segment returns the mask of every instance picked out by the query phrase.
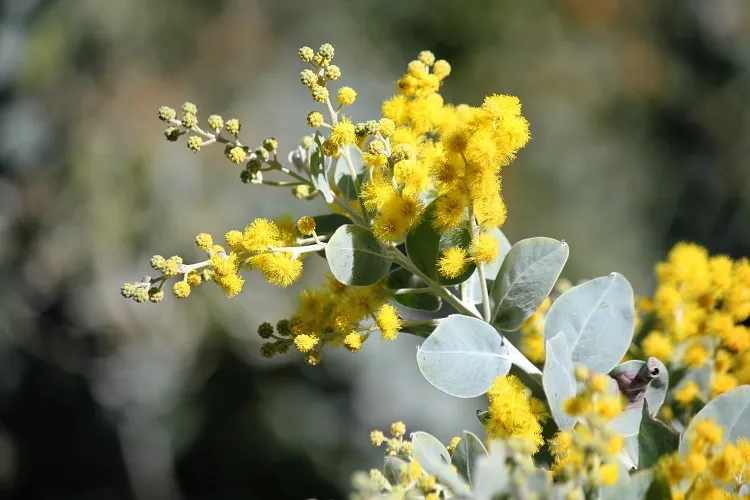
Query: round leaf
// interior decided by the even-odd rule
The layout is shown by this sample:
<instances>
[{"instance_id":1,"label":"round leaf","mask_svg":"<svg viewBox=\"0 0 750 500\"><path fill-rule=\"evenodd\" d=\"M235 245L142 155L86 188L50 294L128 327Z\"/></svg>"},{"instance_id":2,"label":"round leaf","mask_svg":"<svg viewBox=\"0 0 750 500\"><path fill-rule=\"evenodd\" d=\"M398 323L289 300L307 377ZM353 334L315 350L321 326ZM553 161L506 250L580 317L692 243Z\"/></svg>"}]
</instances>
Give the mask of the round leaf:
<instances>
[{"instance_id":1,"label":"round leaf","mask_svg":"<svg viewBox=\"0 0 750 500\"><path fill-rule=\"evenodd\" d=\"M750 385L743 385L721 395L712 400L691 420L684 434L686 438L680 444L680 453L686 453L689 441L698 423L705 420L712 420L724 428L722 443L730 442L734 443L740 438L750 438Z\"/></svg>"},{"instance_id":2,"label":"round leaf","mask_svg":"<svg viewBox=\"0 0 750 500\"><path fill-rule=\"evenodd\" d=\"M545 324L544 337L549 340L562 331L565 335L574 365L581 364L596 372L607 373L620 361L630 345L634 330L634 310L633 291L629 282L620 273L613 273L608 276L594 279L572 288L563 293L553 304L548 313Z\"/></svg>"},{"instance_id":3,"label":"round leaf","mask_svg":"<svg viewBox=\"0 0 750 500\"><path fill-rule=\"evenodd\" d=\"M567 244L551 238L537 237L520 241L513 246L504 260L491 291L495 306L492 316L494 324L504 331L514 331L539 308L554 286L567 260L569 252Z\"/></svg>"},{"instance_id":4,"label":"round leaf","mask_svg":"<svg viewBox=\"0 0 750 500\"><path fill-rule=\"evenodd\" d=\"M443 277L438 271L438 262L444 251L451 247L458 246L468 250L471 239L467 228L457 228L441 234L433 226L433 215L436 202L433 201L426 209L420 223L410 230L405 240L407 255L414 264L431 279L445 285L459 284L467 280L477 267L473 263L469 264L462 275L451 279Z\"/></svg>"},{"instance_id":5,"label":"round leaf","mask_svg":"<svg viewBox=\"0 0 750 500\"><path fill-rule=\"evenodd\" d=\"M451 457L452 464L456 466L458 472L471 483L478 457L487 455L487 451L480 439L474 434L465 430Z\"/></svg>"},{"instance_id":6,"label":"round leaf","mask_svg":"<svg viewBox=\"0 0 750 500\"><path fill-rule=\"evenodd\" d=\"M339 227L329 240L325 248L325 254L331 271L337 280L344 284L352 286L365 286L375 284L386 276L390 267L391 263L386 257L386 248L380 244L371 232L364 227L349 224Z\"/></svg>"},{"instance_id":7,"label":"round leaf","mask_svg":"<svg viewBox=\"0 0 750 500\"><path fill-rule=\"evenodd\" d=\"M433 436L425 432L420 432L411 433L412 446L413 450L412 455L419 463L424 470L428 474L436 476L443 484L447 486L457 495L468 494L468 489L465 483L460 479L458 475L450 466L450 456L446 448Z\"/></svg>"},{"instance_id":8,"label":"round leaf","mask_svg":"<svg viewBox=\"0 0 750 500\"><path fill-rule=\"evenodd\" d=\"M460 315L452 315L442 321L417 352L417 360L419 368L424 377L434 386L445 393L458 397L467 398L474 397L486 393L497 376L506 374L510 369L511 364L501 338L497 331L488 324L478 319Z\"/></svg>"}]
</instances>

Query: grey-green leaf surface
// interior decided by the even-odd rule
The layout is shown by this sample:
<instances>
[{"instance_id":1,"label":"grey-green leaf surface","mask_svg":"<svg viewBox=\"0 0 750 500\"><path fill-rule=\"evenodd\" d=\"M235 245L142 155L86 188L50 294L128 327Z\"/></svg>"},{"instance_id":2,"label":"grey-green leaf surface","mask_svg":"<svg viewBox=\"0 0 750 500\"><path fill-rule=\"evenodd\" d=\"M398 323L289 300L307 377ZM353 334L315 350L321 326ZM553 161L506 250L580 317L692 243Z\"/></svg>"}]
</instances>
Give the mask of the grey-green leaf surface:
<instances>
[{"instance_id":1,"label":"grey-green leaf surface","mask_svg":"<svg viewBox=\"0 0 750 500\"><path fill-rule=\"evenodd\" d=\"M473 500L491 500L497 496L506 492L510 485L510 475L508 470L507 461L508 453L505 444L500 441L492 441L489 445L489 454L478 459L472 480L473 492Z\"/></svg>"},{"instance_id":2,"label":"grey-green leaf surface","mask_svg":"<svg viewBox=\"0 0 750 500\"><path fill-rule=\"evenodd\" d=\"M433 436L425 432L420 432L412 433L411 438L413 449L412 455L419 463L425 472L435 476L445 485L449 487L456 495L468 494L468 488L455 471L450 467L450 456L446 448Z\"/></svg>"},{"instance_id":3,"label":"grey-green leaf surface","mask_svg":"<svg viewBox=\"0 0 750 500\"><path fill-rule=\"evenodd\" d=\"M551 238L537 237L519 241L512 247L504 260L495 280L491 292L495 307L492 312L493 324L506 331L514 331L537 310L554 286L568 258L569 249L566 243Z\"/></svg>"},{"instance_id":4,"label":"grey-green leaf surface","mask_svg":"<svg viewBox=\"0 0 750 500\"><path fill-rule=\"evenodd\" d=\"M629 282L620 273L613 273L608 276L593 279L566 291L554 302L547 314L544 333L545 339L550 339L562 331L565 335L574 365L583 365L596 372L607 373L620 361L630 345L634 330L635 318L633 291Z\"/></svg>"},{"instance_id":5,"label":"grey-green leaf surface","mask_svg":"<svg viewBox=\"0 0 750 500\"><path fill-rule=\"evenodd\" d=\"M393 295L392 299L404 306L412 309L435 312L441 308L442 300L434 294L426 291L428 285L419 278L405 269L400 268L388 274L387 283L388 288L393 289L418 289L413 293L401 293Z\"/></svg>"},{"instance_id":6,"label":"grey-green leaf surface","mask_svg":"<svg viewBox=\"0 0 750 500\"><path fill-rule=\"evenodd\" d=\"M554 337L546 341L545 353L546 357L543 373L543 386L555 422L561 430L573 429L577 419L566 414L561 407L564 401L576 395L576 382L574 376L574 369L564 333L560 332Z\"/></svg>"},{"instance_id":7,"label":"grey-green leaf surface","mask_svg":"<svg viewBox=\"0 0 750 500\"><path fill-rule=\"evenodd\" d=\"M317 147L315 149L311 154L310 165L311 177L313 184L322 194L327 203L332 203L334 199L334 195L331 189L328 179L325 162L325 157L322 152L321 140L319 134L316 134L315 141Z\"/></svg>"},{"instance_id":8,"label":"grey-green leaf surface","mask_svg":"<svg viewBox=\"0 0 750 500\"><path fill-rule=\"evenodd\" d=\"M474 434L468 431L464 431L460 441L453 452L451 459L452 463L463 477L471 483L473 473L475 469L477 460L481 457L487 455L487 451L480 439Z\"/></svg>"},{"instance_id":9,"label":"grey-green leaf surface","mask_svg":"<svg viewBox=\"0 0 750 500\"><path fill-rule=\"evenodd\" d=\"M509 252L512 246L508 239L499 228L494 228L488 233L496 240L499 250L498 257L492 262L485 266L484 272L486 280L494 281L501 268L502 264ZM468 297L474 304L478 304L482 302L481 286L480 284L478 270L475 270L474 272L466 283L468 290ZM487 285L491 288L492 282Z\"/></svg>"},{"instance_id":10,"label":"grey-green leaf surface","mask_svg":"<svg viewBox=\"0 0 750 500\"><path fill-rule=\"evenodd\" d=\"M652 470L634 473L618 488L612 488L606 491L602 497L605 500L644 500L653 480Z\"/></svg>"},{"instance_id":11,"label":"grey-green leaf surface","mask_svg":"<svg viewBox=\"0 0 750 500\"><path fill-rule=\"evenodd\" d=\"M497 376L506 374L510 370L511 364L501 338L493 327L485 322L475 318L461 315L451 315L444 319L417 351L417 361L419 369L428 382L443 392L457 397L470 398L486 393Z\"/></svg>"},{"instance_id":12,"label":"grey-green leaf surface","mask_svg":"<svg viewBox=\"0 0 750 500\"><path fill-rule=\"evenodd\" d=\"M452 285L462 283L469 278L477 267L471 262L462 274L455 278L445 278L438 271L438 264L443 252L449 248L458 246L468 251L471 239L467 228L459 228L440 233L433 226L433 215L436 201L433 201L426 209L420 223L410 230L405 241L407 254L409 258L416 267L431 279L445 285Z\"/></svg>"},{"instance_id":13,"label":"grey-green leaf surface","mask_svg":"<svg viewBox=\"0 0 750 500\"><path fill-rule=\"evenodd\" d=\"M729 442L734 443L740 438L750 438L750 385L742 385L717 397L709 402L690 422L684 434L685 438L680 445L680 452L684 454L687 450L687 444L698 423L705 420L713 420L724 428L722 439L723 443Z\"/></svg>"},{"instance_id":14,"label":"grey-green leaf surface","mask_svg":"<svg viewBox=\"0 0 750 500\"><path fill-rule=\"evenodd\" d=\"M647 402L645 402L642 411L642 416L638 435L639 455L638 467L642 469L646 469L650 468L656 464L660 457L672 453L678 449L680 440L679 434L671 429L664 423L652 417L649 411Z\"/></svg>"},{"instance_id":15,"label":"grey-green leaf surface","mask_svg":"<svg viewBox=\"0 0 750 500\"><path fill-rule=\"evenodd\" d=\"M337 280L344 284L352 286L365 286L375 284L386 276L392 263L386 258L386 249L374 236L369 230L363 227L349 224L339 227L329 240L325 248L325 254L331 271Z\"/></svg>"}]
</instances>

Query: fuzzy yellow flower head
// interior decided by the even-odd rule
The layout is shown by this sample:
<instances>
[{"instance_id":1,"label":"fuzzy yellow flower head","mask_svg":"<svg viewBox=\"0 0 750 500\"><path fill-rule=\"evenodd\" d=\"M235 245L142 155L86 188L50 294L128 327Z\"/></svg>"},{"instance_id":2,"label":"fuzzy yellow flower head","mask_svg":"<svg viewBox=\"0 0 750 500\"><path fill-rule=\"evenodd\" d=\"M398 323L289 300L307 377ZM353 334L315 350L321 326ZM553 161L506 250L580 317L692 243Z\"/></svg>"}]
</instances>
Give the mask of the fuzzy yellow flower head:
<instances>
[{"instance_id":1,"label":"fuzzy yellow flower head","mask_svg":"<svg viewBox=\"0 0 750 500\"><path fill-rule=\"evenodd\" d=\"M386 340L394 340L397 336L402 326L402 322L395 308L389 304L384 304L378 311L376 318L376 322L379 329L381 330L382 338Z\"/></svg>"},{"instance_id":2,"label":"fuzzy yellow flower head","mask_svg":"<svg viewBox=\"0 0 750 500\"><path fill-rule=\"evenodd\" d=\"M445 276L447 278L455 278L461 275L465 270L468 264L468 255L464 249L460 247L451 247L444 252L438 263L438 269L441 275Z\"/></svg>"},{"instance_id":3,"label":"fuzzy yellow flower head","mask_svg":"<svg viewBox=\"0 0 750 500\"><path fill-rule=\"evenodd\" d=\"M525 387L517 377L511 375L497 377L488 392L489 404L488 410L489 416L485 425L490 439L504 438L521 438L529 440L537 449L543 442L541 434L542 428L539 420L532 410L531 402L534 398L527 395Z\"/></svg>"}]
</instances>

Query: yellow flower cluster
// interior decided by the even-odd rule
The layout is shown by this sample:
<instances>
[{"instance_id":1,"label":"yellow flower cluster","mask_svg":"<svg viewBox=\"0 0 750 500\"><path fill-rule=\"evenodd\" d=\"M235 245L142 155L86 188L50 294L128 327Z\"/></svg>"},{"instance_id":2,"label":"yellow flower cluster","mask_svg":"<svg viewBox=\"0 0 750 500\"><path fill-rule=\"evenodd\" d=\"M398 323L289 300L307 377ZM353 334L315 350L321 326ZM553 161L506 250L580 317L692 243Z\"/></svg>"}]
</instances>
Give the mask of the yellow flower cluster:
<instances>
[{"instance_id":1,"label":"yellow flower cluster","mask_svg":"<svg viewBox=\"0 0 750 500\"><path fill-rule=\"evenodd\" d=\"M139 283L126 283L122 288L122 295L143 303L147 298L158 303L163 297L162 288L168 279L181 274L183 278L173 285L172 291L176 298L187 298L192 289L205 281L213 280L231 298L242 291L244 279L239 272L244 269L259 269L270 283L282 287L288 287L300 278L303 267L302 260L307 253L322 249L321 244L301 245L301 230L307 231L316 240L314 218L303 217L296 227L290 216L283 216L274 220L260 218L255 220L242 231L233 230L226 233L225 239L229 252L223 246L215 244L212 236L206 233L198 234L195 241L198 248L206 252L209 259L193 264L184 264L182 257L176 256L166 259L158 254L151 258L151 267L162 274L156 278L146 277Z\"/></svg>"},{"instance_id":2,"label":"yellow flower cluster","mask_svg":"<svg viewBox=\"0 0 750 500\"><path fill-rule=\"evenodd\" d=\"M399 93L384 103L382 108L384 119L374 124L370 143L365 136L358 144L364 149L363 162L370 170L371 178L362 188L362 198L368 210L376 214L373 224L374 234L385 243L398 242L420 218L424 209L423 200L433 191L437 198L432 224L441 231L462 227L470 227L473 241L469 255L462 249L450 249L441 259L440 270L447 278L461 274L470 258L479 263L491 262L497 255L497 245L484 231L504 224L506 209L500 193L500 168L509 163L529 139L528 123L521 114L520 101L515 97L500 95L489 96L481 107L453 106L445 104L439 90L442 82L451 70L446 61L436 61L432 53L424 52L408 65L408 72L398 81Z\"/></svg>"},{"instance_id":3,"label":"yellow flower cluster","mask_svg":"<svg viewBox=\"0 0 750 500\"><path fill-rule=\"evenodd\" d=\"M278 334L275 341L264 343L260 348L264 356L271 357L276 354L285 353L292 345L306 355L306 361L314 366L321 360L321 352L325 346L337 347L342 346L352 352L357 352L373 331L380 330L383 340L394 340L402 328L403 323L397 311L392 305L387 303L388 297L383 283L368 287L348 287L337 281L333 276L329 274L327 285L320 289L306 289L301 292L296 311L289 320L282 320L277 326Z\"/></svg>"},{"instance_id":4,"label":"yellow flower cluster","mask_svg":"<svg viewBox=\"0 0 750 500\"><path fill-rule=\"evenodd\" d=\"M558 480L580 482L579 486L595 487L614 484L618 478L617 456L623 448L623 437L608 430L607 423L622 412L625 407L622 395L610 395L606 393L611 381L605 374L591 374L586 370L579 367L576 371L576 379L584 385L582 390L574 397L565 402L563 408L566 413L578 417L579 422L573 431L560 431L550 443L550 449L555 459L552 469Z\"/></svg>"},{"instance_id":5,"label":"yellow flower cluster","mask_svg":"<svg viewBox=\"0 0 750 500\"><path fill-rule=\"evenodd\" d=\"M723 444L723 428L709 419L697 423L693 434L686 437L689 446L686 454L675 453L661 458L657 468L670 486L672 499L718 499L733 498L726 489L737 492L742 485L750 481L750 442L745 438L741 438L735 443L727 442Z\"/></svg>"},{"instance_id":6,"label":"yellow flower cluster","mask_svg":"<svg viewBox=\"0 0 750 500\"><path fill-rule=\"evenodd\" d=\"M513 375L497 377L487 393L489 399L488 416L485 425L489 440L514 438L527 440L532 446L535 453L544 442L542 436L542 426L549 416L545 405L542 401L530 396L529 391L517 377Z\"/></svg>"},{"instance_id":7,"label":"yellow flower cluster","mask_svg":"<svg viewBox=\"0 0 750 500\"><path fill-rule=\"evenodd\" d=\"M689 243L679 243L670 252L666 261L656 265L658 287L652 300L643 299L638 308L646 319L651 314L655 325L640 343L644 356L654 356L678 368L683 368L690 372L702 369L710 371L709 387L701 387L694 381L686 382L674 395L675 401L681 406L689 406L696 398L706 400L728 391L740 384L750 383L750 332L744 323L750 316L750 262L746 257L735 261L724 255L710 256L705 248Z\"/></svg>"},{"instance_id":8,"label":"yellow flower cluster","mask_svg":"<svg viewBox=\"0 0 750 500\"><path fill-rule=\"evenodd\" d=\"M403 422L396 422L391 425L390 432L391 438L387 438L381 430L373 430L370 434L371 445L379 447L385 443L385 450L387 455L401 458L404 462L403 470L399 471L401 479L401 484L388 484L381 472L375 469L370 471L370 484L374 483L375 489L378 494L384 491L388 491L392 497L402 498L407 491L418 491L422 498L426 500L439 500L439 488L437 478L425 472L416 458L412 457L413 448L411 442L405 438L406 427Z\"/></svg>"}]
</instances>

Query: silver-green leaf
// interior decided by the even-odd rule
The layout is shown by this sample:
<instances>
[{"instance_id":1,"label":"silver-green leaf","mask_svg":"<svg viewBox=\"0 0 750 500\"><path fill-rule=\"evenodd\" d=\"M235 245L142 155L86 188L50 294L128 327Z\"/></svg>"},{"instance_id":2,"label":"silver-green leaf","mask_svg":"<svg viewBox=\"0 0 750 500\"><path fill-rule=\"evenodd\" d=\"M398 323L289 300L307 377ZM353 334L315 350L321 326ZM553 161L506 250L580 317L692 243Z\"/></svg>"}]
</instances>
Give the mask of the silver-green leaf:
<instances>
[{"instance_id":1,"label":"silver-green leaf","mask_svg":"<svg viewBox=\"0 0 750 500\"><path fill-rule=\"evenodd\" d=\"M574 365L583 365L596 372L607 373L620 361L630 345L634 330L635 318L633 291L629 282L620 273L613 273L608 276L593 279L566 291L555 301L548 312L545 324L544 336L548 341L562 331L565 335Z\"/></svg>"},{"instance_id":2,"label":"silver-green leaf","mask_svg":"<svg viewBox=\"0 0 750 500\"><path fill-rule=\"evenodd\" d=\"M477 460L481 457L487 455L487 450L479 438L474 434L468 431L464 431L462 436L452 455L451 459L452 463L463 477L471 482Z\"/></svg>"},{"instance_id":3,"label":"silver-green leaf","mask_svg":"<svg viewBox=\"0 0 750 500\"><path fill-rule=\"evenodd\" d=\"M377 283L386 276L392 263L387 259L386 249L367 228L349 224L339 227L329 240L325 248L325 254L331 271L337 280L344 284L352 286L367 286Z\"/></svg>"},{"instance_id":4,"label":"silver-green leaf","mask_svg":"<svg viewBox=\"0 0 750 500\"><path fill-rule=\"evenodd\" d=\"M722 426L724 430L722 438L723 443L729 442L734 443L741 438L750 438L750 385L742 385L717 397L709 402L704 408L700 410L690 422L684 434L686 438L680 444L680 453L686 453L689 441L696 427L701 421L712 420L717 424Z\"/></svg>"},{"instance_id":5,"label":"silver-green leaf","mask_svg":"<svg viewBox=\"0 0 750 500\"><path fill-rule=\"evenodd\" d=\"M439 440L427 433L419 431L411 434L411 440L413 449L412 455L419 463L425 472L435 476L445 485L449 487L456 495L468 494L468 488L455 471L450 467L450 457L449 453Z\"/></svg>"},{"instance_id":6,"label":"silver-green leaf","mask_svg":"<svg viewBox=\"0 0 750 500\"><path fill-rule=\"evenodd\" d=\"M486 393L497 376L506 374L510 369L511 363L501 337L493 327L481 320L463 315L451 315L443 320L417 351L417 361L419 369L428 382L443 392L457 397L470 398Z\"/></svg>"},{"instance_id":7,"label":"silver-green leaf","mask_svg":"<svg viewBox=\"0 0 750 500\"><path fill-rule=\"evenodd\" d=\"M493 323L504 331L513 331L519 328L539 307L549 294L558 278L568 258L569 250L567 243L549 238L537 237L519 241L512 247L503 261L492 288L491 295L494 302L494 310L492 311Z\"/></svg>"}]
</instances>

